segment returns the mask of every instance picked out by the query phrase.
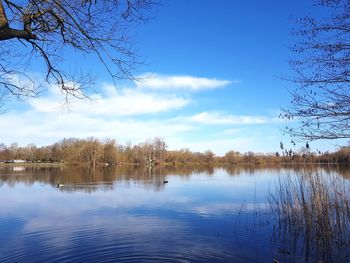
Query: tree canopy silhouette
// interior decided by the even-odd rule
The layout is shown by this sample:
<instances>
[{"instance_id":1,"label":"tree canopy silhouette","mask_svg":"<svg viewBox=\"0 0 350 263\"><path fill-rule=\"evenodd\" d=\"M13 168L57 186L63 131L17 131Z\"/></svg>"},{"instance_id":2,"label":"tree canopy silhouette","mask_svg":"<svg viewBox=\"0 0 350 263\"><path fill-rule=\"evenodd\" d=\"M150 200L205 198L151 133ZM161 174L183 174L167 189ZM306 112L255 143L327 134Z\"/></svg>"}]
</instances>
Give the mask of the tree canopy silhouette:
<instances>
[{"instance_id":1,"label":"tree canopy silhouette","mask_svg":"<svg viewBox=\"0 0 350 263\"><path fill-rule=\"evenodd\" d=\"M92 87L92 79L86 72L68 72L63 63L67 58L66 50L71 49L84 55L95 54L114 81L122 78L133 79L133 72L139 61L133 49L130 32L137 23L143 22L154 4L154 0L26 0L22 1L0 0L0 98L12 95L20 98L30 96L36 96L42 86L33 75L33 66L40 60L45 68L45 81L50 84L56 84L66 96L83 97L87 96L87 89Z\"/></svg>"},{"instance_id":2,"label":"tree canopy silhouette","mask_svg":"<svg viewBox=\"0 0 350 263\"><path fill-rule=\"evenodd\" d=\"M319 0L315 2L318 7L321 7L323 13L328 15L316 18L311 16L302 18L298 20L298 29L293 32L296 39L296 44L291 48L295 55L290 64L295 73L292 81L296 84L297 88L292 91L292 96L291 107L284 111L283 117L287 119L294 119L300 124L295 128L287 127L287 132L294 136L308 140L327 139L350 138L350 92L349 88L350 80L350 2L341 0Z\"/></svg>"}]
</instances>

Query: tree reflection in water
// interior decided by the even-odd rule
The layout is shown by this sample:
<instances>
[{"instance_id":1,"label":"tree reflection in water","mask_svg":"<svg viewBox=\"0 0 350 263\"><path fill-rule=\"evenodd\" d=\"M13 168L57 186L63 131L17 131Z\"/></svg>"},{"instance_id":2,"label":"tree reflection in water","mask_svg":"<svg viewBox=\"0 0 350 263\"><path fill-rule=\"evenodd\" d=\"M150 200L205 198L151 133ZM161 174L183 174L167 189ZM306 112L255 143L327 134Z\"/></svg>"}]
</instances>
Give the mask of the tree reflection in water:
<instances>
[{"instance_id":1,"label":"tree reflection in water","mask_svg":"<svg viewBox=\"0 0 350 263\"><path fill-rule=\"evenodd\" d=\"M164 182L167 176L176 175L184 178L188 178L192 175L201 173L209 176L214 173L214 167L206 165L195 165L191 166L181 165L175 166L156 166L150 169L149 167L143 166L98 167L92 168L88 166L75 166L53 167L23 167L24 169L19 171L12 166L0 167L0 185L5 184L13 187L19 183L30 185L35 183L48 184L55 187L60 183L65 186L58 189L64 191L82 191L91 193L98 189L108 190L112 190L116 184L120 183L127 184L139 184L156 191L161 191L164 187Z\"/></svg>"},{"instance_id":2,"label":"tree reflection in water","mask_svg":"<svg viewBox=\"0 0 350 263\"><path fill-rule=\"evenodd\" d=\"M251 255L252 242L260 242L261 246L257 254L261 255L265 251L272 251L276 259L281 262L316 262L320 261L333 262L350 262L350 192L349 169L335 166L234 166L217 167L202 165L189 166L185 165L157 166L150 169L142 166L104 167L93 168L78 166L70 166L59 168L27 167L23 170L10 167L1 167L0 174L0 186L5 185L14 187L17 183L27 185L38 184L49 185L54 188L59 184L65 185L56 190L66 192L82 191L89 194L98 190L107 191L113 190L121 184L125 186L137 185L155 191L163 191L165 186L164 181L168 181L171 187L173 176L179 177L181 181L191 180L201 174L209 178L216 176L216 183L220 180L221 173L238 179L233 181L239 191L239 183L245 184L251 176L264 176L276 184L271 184L270 192L263 193L264 200L245 202L247 196L233 195L236 199L232 200L239 207L236 212L231 210L228 218L234 222L234 228L237 238L230 241L241 245L239 252L245 251L246 255ZM251 189L259 190L263 189L263 185L252 185ZM218 192L212 192L212 200ZM202 197L208 203L208 197ZM190 194L185 191L180 194ZM243 181L239 180L242 175ZM244 231L250 232L245 235ZM222 188L212 188L217 190Z\"/></svg>"}]
</instances>

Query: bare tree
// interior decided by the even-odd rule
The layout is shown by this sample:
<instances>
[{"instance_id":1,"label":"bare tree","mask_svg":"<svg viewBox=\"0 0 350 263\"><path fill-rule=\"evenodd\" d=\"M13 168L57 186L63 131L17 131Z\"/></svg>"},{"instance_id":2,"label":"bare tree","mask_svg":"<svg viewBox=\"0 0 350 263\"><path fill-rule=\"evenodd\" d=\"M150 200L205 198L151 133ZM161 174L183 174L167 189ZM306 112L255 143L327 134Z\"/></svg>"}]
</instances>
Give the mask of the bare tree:
<instances>
[{"instance_id":1,"label":"bare tree","mask_svg":"<svg viewBox=\"0 0 350 263\"><path fill-rule=\"evenodd\" d=\"M329 15L317 18L309 16L298 20L298 29L294 32L297 43L291 48L295 55L294 59L289 62L295 74L292 80L298 87L292 91L292 96L291 107L285 110L282 117L288 119L294 119L299 125L295 128L287 127L286 130L289 134L306 140L350 138L350 34L350 2L346 0L319 0L314 3Z\"/></svg>"},{"instance_id":2,"label":"bare tree","mask_svg":"<svg viewBox=\"0 0 350 263\"><path fill-rule=\"evenodd\" d=\"M101 156L103 156L103 151L101 142L97 139L92 137L89 138L85 140L82 140L82 143L81 156L83 160L88 162L91 166L95 167L96 165L96 163Z\"/></svg>"},{"instance_id":3,"label":"bare tree","mask_svg":"<svg viewBox=\"0 0 350 263\"><path fill-rule=\"evenodd\" d=\"M67 97L72 96L81 98L88 95L87 90L91 88L93 83L91 77L85 73L67 72L61 62L65 60L64 53L68 48L86 55L95 54L114 81L121 78L133 79L133 72L139 61L133 50L129 32L138 23L144 21L147 13L154 4L154 0L22 0L0 0L0 96L12 95L19 98L37 95L43 87L34 76L29 73L33 62L41 61L45 69L45 81L50 84L56 84Z\"/></svg>"},{"instance_id":4,"label":"bare tree","mask_svg":"<svg viewBox=\"0 0 350 263\"><path fill-rule=\"evenodd\" d=\"M155 137L153 140L153 145L154 153L156 160L160 162L164 162L165 157L165 153L168 146L166 144L163 138L159 137Z\"/></svg>"}]
</instances>

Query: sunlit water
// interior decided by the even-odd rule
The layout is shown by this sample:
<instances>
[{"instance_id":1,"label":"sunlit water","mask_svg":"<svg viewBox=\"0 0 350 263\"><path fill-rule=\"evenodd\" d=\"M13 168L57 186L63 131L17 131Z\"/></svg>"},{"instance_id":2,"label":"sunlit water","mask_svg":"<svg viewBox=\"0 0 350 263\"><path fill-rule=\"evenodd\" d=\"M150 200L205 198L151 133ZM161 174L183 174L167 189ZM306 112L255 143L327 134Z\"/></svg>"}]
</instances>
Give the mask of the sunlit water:
<instances>
[{"instance_id":1,"label":"sunlit water","mask_svg":"<svg viewBox=\"0 0 350 263\"><path fill-rule=\"evenodd\" d=\"M276 225L277 219L271 211L269 202L271 194L275 192L280 177L297 173L291 168L271 168L257 169L250 167L213 168L209 167L171 167L154 169L109 167L92 169L75 167L71 168L31 168L10 167L0 169L0 262L155 262L271 262L275 259L281 262L316 262L322 259L317 255L306 255L303 249L296 251L291 250L291 244L279 241ZM315 168L326 176L332 174L347 182L347 172L333 171ZM349 243L341 248L340 260L348 260Z\"/></svg>"}]
</instances>

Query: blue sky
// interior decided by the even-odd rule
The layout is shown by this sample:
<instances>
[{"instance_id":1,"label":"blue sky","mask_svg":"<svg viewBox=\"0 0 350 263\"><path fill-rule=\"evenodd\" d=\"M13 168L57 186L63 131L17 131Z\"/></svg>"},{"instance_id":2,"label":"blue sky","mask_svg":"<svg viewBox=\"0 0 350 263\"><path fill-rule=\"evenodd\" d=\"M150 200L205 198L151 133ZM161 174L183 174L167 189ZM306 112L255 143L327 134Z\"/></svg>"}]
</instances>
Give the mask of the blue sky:
<instances>
[{"instance_id":1,"label":"blue sky","mask_svg":"<svg viewBox=\"0 0 350 263\"><path fill-rule=\"evenodd\" d=\"M274 152L279 150L279 141L290 142L289 136L282 136L281 128L286 124L277 117L281 108L288 107L290 99L287 89L293 88L292 83L281 80L280 76L293 74L289 71L288 60L292 55L288 49L293 42L290 32L294 24L291 18L319 12L309 1L234 1L228 0L208 1L192 1L178 0L176 1L165 1L153 11L154 18L138 28L135 33L137 53L146 61L135 73L139 76L147 76L144 81L137 83L124 82L117 83L118 91L112 84L112 80L97 60L90 57L84 58L70 52L65 53L70 57L66 62L67 67L82 68L95 72L96 80L96 87L100 92L90 101L72 101L69 111L61 107L62 99L56 88L52 86L40 98L32 99L20 103L14 102L8 105L9 110L0 116L0 125L7 128L0 130L0 138L4 143L18 142L22 145L33 143L40 145L50 144L65 137L73 137L84 138L90 136L101 138L114 138L121 143L129 142L138 143L157 136L163 137L171 149L189 148L195 151L213 150L219 156L229 150L263 152ZM333 150L339 142L314 142L310 144L313 149Z\"/></svg>"}]
</instances>

